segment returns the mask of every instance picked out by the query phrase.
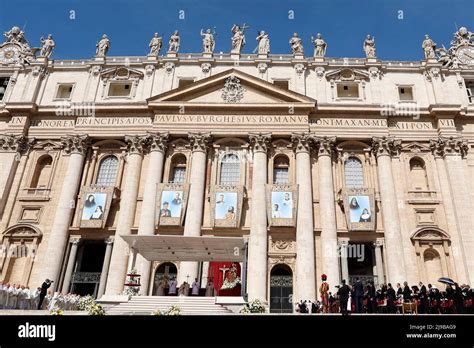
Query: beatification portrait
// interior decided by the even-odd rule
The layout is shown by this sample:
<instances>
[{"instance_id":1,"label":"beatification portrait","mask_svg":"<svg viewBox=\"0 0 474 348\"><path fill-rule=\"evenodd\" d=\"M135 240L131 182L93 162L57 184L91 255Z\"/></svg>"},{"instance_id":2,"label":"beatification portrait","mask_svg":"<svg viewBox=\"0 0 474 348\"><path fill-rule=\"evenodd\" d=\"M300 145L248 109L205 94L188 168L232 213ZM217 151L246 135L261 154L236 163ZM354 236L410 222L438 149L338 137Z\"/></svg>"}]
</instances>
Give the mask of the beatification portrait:
<instances>
[{"instance_id":1,"label":"beatification portrait","mask_svg":"<svg viewBox=\"0 0 474 348\"><path fill-rule=\"evenodd\" d=\"M271 196L272 212L272 218L286 218L290 219L293 218L293 192L277 191L273 191Z\"/></svg>"},{"instance_id":2,"label":"beatification portrait","mask_svg":"<svg viewBox=\"0 0 474 348\"><path fill-rule=\"evenodd\" d=\"M237 192L216 192L215 195L216 202L215 207L215 218L216 220L220 219L225 220L236 220L237 198L238 200Z\"/></svg>"},{"instance_id":3,"label":"beatification portrait","mask_svg":"<svg viewBox=\"0 0 474 348\"><path fill-rule=\"evenodd\" d=\"M163 191L161 197L160 213L160 217L170 217L177 218L181 217L182 208L183 202L183 191Z\"/></svg>"},{"instance_id":4,"label":"beatification portrait","mask_svg":"<svg viewBox=\"0 0 474 348\"><path fill-rule=\"evenodd\" d=\"M107 193L85 193L85 201L83 206L83 210L81 220L100 220L103 218L107 200Z\"/></svg>"},{"instance_id":5,"label":"beatification portrait","mask_svg":"<svg viewBox=\"0 0 474 348\"><path fill-rule=\"evenodd\" d=\"M351 223L368 222L372 222L372 215L370 207L370 201L369 196L360 195L358 196L348 196L349 208L349 217Z\"/></svg>"}]
</instances>

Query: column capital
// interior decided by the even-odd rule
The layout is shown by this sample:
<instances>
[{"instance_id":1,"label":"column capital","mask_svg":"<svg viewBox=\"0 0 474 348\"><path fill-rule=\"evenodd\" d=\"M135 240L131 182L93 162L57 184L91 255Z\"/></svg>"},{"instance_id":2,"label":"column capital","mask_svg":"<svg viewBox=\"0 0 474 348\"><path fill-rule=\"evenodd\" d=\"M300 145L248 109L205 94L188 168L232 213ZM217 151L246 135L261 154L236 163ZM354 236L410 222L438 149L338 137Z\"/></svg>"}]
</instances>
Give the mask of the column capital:
<instances>
[{"instance_id":1,"label":"column capital","mask_svg":"<svg viewBox=\"0 0 474 348\"><path fill-rule=\"evenodd\" d=\"M401 150L401 140L396 139L392 137L382 136L384 137L372 137L372 147L371 149L373 153L377 158L381 156L398 156Z\"/></svg>"},{"instance_id":2,"label":"column capital","mask_svg":"<svg viewBox=\"0 0 474 348\"><path fill-rule=\"evenodd\" d=\"M328 156L332 158L336 153L335 145L336 141L336 137L329 137L325 136L321 137L317 136L313 136L312 139L315 145L318 155L318 157L323 156Z\"/></svg>"},{"instance_id":3,"label":"column capital","mask_svg":"<svg viewBox=\"0 0 474 348\"><path fill-rule=\"evenodd\" d=\"M343 239L345 240L339 240L338 242L339 246L343 247L347 247L349 244L349 240Z\"/></svg>"},{"instance_id":4,"label":"column capital","mask_svg":"<svg viewBox=\"0 0 474 348\"><path fill-rule=\"evenodd\" d=\"M69 240L70 243L77 246L81 240L81 236L71 236Z\"/></svg>"},{"instance_id":5,"label":"column capital","mask_svg":"<svg viewBox=\"0 0 474 348\"><path fill-rule=\"evenodd\" d=\"M202 152L206 153L212 138L210 133L193 132L189 132L188 135L190 145L192 152Z\"/></svg>"},{"instance_id":6,"label":"column capital","mask_svg":"<svg viewBox=\"0 0 474 348\"><path fill-rule=\"evenodd\" d=\"M132 136L125 136L125 141L127 144L127 148L128 154L136 154L143 155L144 152L149 138L147 135L134 135Z\"/></svg>"},{"instance_id":7,"label":"column capital","mask_svg":"<svg viewBox=\"0 0 474 348\"><path fill-rule=\"evenodd\" d=\"M432 151L434 156L438 158L443 158L446 156L455 156L457 155L463 158L467 155L468 149L469 149L467 140L466 140L461 137L444 137L440 136L438 139L434 139L430 140L430 147Z\"/></svg>"},{"instance_id":8,"label":"column capital","mask_svg":"<svg viewBox=\"0 0 474 348\"><path fill-rule=\"evenodd\" d=\"M384 245L384 241L380 239L378 239L373 242L373 246L376 248L379 248L383 246Z\"/></svg>"},{"instance_id":9,"label":"column capital","mask_svg":"<svg viewBox=\"0 0 474 348\"><path fill-rule=\"evenodd\" d=\"M158 133L148 132L149 139L150 145L150 151L166 152L167 146L168 146L169 134L168 132Z\"/></svg>"},{"instance_id":10,"label":"column capital","mask_svg":"<svg viewBox=\"0 0 474 348\"><path fill-rule=\"evenodd\" d=\"M263 152L267 153L268 149L268 146L271 140L271 133L250 133L249 135L249 139L251 147L254 153L257 152Z\"/></svg>"},{"instance_id":11,"label":"column capital","mask_svg":"<svg viewBox=\"0 0 474 348\"><path fill-rule=\"evenodd\" d=\"M86 135L83 134L79 135L67 135L61 138L61 142L64 148L65 153L69 155L74 153L78 154L85 155L89 146L90 142L90 138Z\"/></svg>"},{"instance_id":12,"label":"column capital","mask_svg":"<svg viewBox=\"0 0 474 348\"><path fill-rule=\"evenodd\" d=\"M114 236L111 236L105 239L105 243L108 245L112 245L114 242L114 238L115 240Z\"/></svg>"},{"instance_id":13,"label":"column capital","mask_svg":"<svg viewBox=\"0 0 474 348\"><path fill-rule=\"evenodd\" d=\"M296 153L300 153L302 152L309 153L311 149L311 136L307 133L293 133L291 137L292 145L293 143L293 148Z\"/></svg>"},{"instance_id":14,"label":"column capital","mask_svg":"<svg viewBox=\"0 0 474 348\"><path fill-rule=\"evenodd\" d=\"M21 153L26 152L35 141L35 138L28 138L21 134L16 135L14 134L0 134L0 150L6 152L16 152Z\"/></svg>"}]
</instances>

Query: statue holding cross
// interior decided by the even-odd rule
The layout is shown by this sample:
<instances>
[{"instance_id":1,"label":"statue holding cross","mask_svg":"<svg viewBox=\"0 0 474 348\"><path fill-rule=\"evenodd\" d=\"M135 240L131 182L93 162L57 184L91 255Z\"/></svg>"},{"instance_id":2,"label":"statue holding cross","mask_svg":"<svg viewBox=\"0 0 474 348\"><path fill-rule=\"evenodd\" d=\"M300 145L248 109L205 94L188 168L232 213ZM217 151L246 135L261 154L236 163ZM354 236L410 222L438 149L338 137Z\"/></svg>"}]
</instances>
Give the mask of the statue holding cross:
<instances>
[{"instance_id":1,"label":"statue holding cross","mask_svg":"<svg viewBox=\"0 0 474 348\"><path fill-rule=\"evenodd\" d=\"M237 25L234 24L232 28L232 34L233 32L232 41L232 45L231 54L240 54L241 50L244 47L245 43L245 38L244 31L250 27L248 25L247 27L245 23L241 26Z\"/></svg>"}]
</instances>

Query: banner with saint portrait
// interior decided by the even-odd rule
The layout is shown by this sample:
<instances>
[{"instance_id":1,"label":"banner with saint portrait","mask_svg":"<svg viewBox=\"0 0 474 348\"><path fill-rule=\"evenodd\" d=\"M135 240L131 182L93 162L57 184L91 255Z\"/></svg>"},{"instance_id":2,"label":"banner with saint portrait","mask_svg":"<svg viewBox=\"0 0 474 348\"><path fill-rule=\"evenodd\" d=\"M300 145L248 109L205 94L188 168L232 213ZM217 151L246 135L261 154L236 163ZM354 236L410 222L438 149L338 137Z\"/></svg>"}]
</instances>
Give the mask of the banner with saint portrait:
<instances>
[{"instance_id":1,"label":"banner with saint portrait","mask_svg":"<svg viewBox=\"0 0 474 348\"><path fill-rule=\"evenodd\" d=\"M80 227L87 228L103 228L105 225L113 196L114 187L104 187L92 185L84 188L82 191L80 204L79 223Z\"/></svg>"},{"instance_id":2,"label":"banner with saint portrait","mask_svg":"<svg viewBox=\"0 0 474 348\"><path fill-rule=\"evenodd\" d=\"M293 185L275 184L273 185L267 185L267 209L270 222L270 226L285 226L292 227L296 225L297 203L297 187Z\"/></svg>"},{"instance_id":3,"label":"banner with saint portrait","mask_svg":"<svg viewBox=\"0 0 474 348\"><path fill-rule=\"evenodd\" d=\"M344 206L347 224L350 231L368 231L375 230L375 210L374 193L373 189L365 188L350 188L352 189L347 189L343 192Z\"/></svg>"},{"instance_id":4,"label":"banner with saint portrait","mask_svg":"<svg viewBox=\"0 0 474 348\"><path fill-rule=\"evenodd\" d=\"M240 226L240 221L242 208L243 194L243 186L235 185L227 186L219 185L212 188L210 200L211 206L211 225L214 227L221 227L236 228Z\"/></svg>"},{"instance_id":5,"label":"banner with saint portrait","mask_svg":"<svg viewBox=\"0 0 474 348\"><path fill-rule=\"evenodd\" d=\"M187 184L166 183L160 185L157 203L157 224L161 226L178 226L182 225L183 220L187 203L188 191L189 185Z\"/></svg>"}]
</instances>

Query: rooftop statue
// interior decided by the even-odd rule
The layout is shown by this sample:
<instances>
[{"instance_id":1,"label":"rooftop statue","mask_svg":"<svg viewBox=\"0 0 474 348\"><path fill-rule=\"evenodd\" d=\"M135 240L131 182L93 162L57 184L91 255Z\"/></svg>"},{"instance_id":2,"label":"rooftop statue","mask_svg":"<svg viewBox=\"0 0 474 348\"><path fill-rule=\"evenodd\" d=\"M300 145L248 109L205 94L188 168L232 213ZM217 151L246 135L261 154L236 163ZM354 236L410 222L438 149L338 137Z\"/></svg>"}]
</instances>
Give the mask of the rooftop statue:
<instances>
[{"instance_id":1,"label":"rooftop statue","mask_svg":"<svg viewBox=\"0 0 474 348\"><path fill-rule=\"evenodd\" d=\"M319 32L316 36L316 38L312 37L311 36L311 41L314 45L314 57L324 57L326 53L327 45L327 44L322 38L322 36Z\"/></svg>"},{"instance_id":2,"label":"rooftop statue","mask_svg":"<svg viewBox=\"0 0 474 348\"><path fill-rule=\"evenodd\" d=\"M41 36L40 40L42 47L41 46L40 56L43 57L49 58L51 56L52 52L55 47L55 43L51 34L50 33L46 39L42 37Z\"/></svg>"},{"instance_id":3,"label":"rooftop statue","mask_svg":"<svg viewBox=\"0 0 474 348\"><path fill-rule=\"evenodd\" d=\"M303 47L301 38L299 37L298 33L295 32L289 42L292 50L292 52L295 56L297 54L301 55L304 53L304 49Z\"/></svg>"},{"instance_id":4,"label":"rooftop statue","mask_svg":"<svg viewBox=\"0 0 474 348\"><path fill-rule=\"evenodd\" d=\"M102 37L101 39L96 45L96 56L99 57L105 57L110 47L110 41L105 33Z\"/></svg>"},{"instance_id":5,"label":"rooftop statue","mask_svg":"<svg viewBox=\"0 0 474 348\"><path fill-rule=\"evenodd\" d=\"M367 58L376 58L375 38L368 34L365 40L364 41L363 48Z\"/></svg>"},{"instance_id":6,"label":"rooftop statue","mask_svg":"<svg viewBox=\"0 0 474 348\"><path fill-rule=\"evenodd\" d=\"M246 42L244 33L245 29L250 28L244 24L242 26L236 25L234 24L231 30L233 34L232 39L232 45L231 54L240 54L240 53Z\"/></svg>"},{"instance_id":7,"label":"rooftop statue","mask_svg":"<svg viewBox=\"0 0 474 348\"><path fill-rule=\"evenodd\" d=\"M215 48L215 37L214 39L215 30L211 30L210 28L205 31L205 33L202 28L200 34L202 36L203 44L203 53L213 53Z\"/></svg>"},{"instance_id":8,"label":"rooftop statue","mask_svg":"<svg viewBox=\"0 0 474 348\"><path fill-rule=\"evenodd\" d=\"M176 53L179 51L180 45L180 36L178 30L174 30L176 31L171 35L169 42L169 46L168 53Z\"/></svg>"},{"instance_id":9,"label":"rooftop statue","mask_svg":"<svg viewBox=\"0 0 474 348\"><path fill-rule=\"evenodd\" d=\"M270 42L268 34L264 31L262 31L264 30L260 31L256 39L258 42L257 50L259 55L267 55L270 51Z\"/></svg>"},{"instance_id":10,"label":"rooftop statue","mask_svg":"<svg viewBox=\"0 0 474 348\"><path fill-rule=\"evenodd\" d=\"M149 44L150 52L149 51L149 56L154 56L156 57L159 53L161 49L162 45L163 42L162 37L160 37L158 33L154 33L154 35Z\"/></svg>"}]
</instances>

